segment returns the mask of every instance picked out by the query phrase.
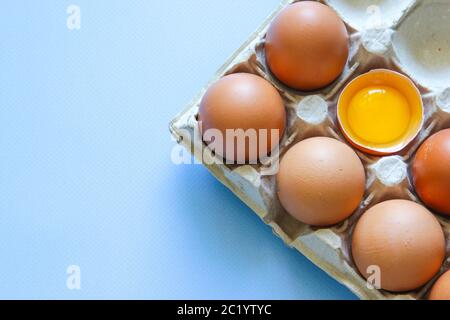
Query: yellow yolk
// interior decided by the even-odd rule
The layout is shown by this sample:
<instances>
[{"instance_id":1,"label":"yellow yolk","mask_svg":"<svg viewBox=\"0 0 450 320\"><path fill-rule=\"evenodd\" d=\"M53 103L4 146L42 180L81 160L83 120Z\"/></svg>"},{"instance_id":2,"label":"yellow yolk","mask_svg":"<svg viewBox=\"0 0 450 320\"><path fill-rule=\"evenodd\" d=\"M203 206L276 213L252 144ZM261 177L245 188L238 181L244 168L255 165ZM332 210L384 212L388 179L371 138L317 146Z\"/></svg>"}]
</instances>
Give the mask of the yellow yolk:
<instances>
[{"instance_id":1,"label":"yellow yolk","mask_svg":"<svg viewBox=\"0 0 450 320\"><path fill-rule=\"evenodd\" d=\"M410 124L411 116L411 112L409 104L406 98L397 90L391 87L385 86L370 86L359 91L351 100L348 110L348 123L353 132L360 138L368 142L380 144L389 143L401 138L406 132Z\"/></svg>"}]
</instances>

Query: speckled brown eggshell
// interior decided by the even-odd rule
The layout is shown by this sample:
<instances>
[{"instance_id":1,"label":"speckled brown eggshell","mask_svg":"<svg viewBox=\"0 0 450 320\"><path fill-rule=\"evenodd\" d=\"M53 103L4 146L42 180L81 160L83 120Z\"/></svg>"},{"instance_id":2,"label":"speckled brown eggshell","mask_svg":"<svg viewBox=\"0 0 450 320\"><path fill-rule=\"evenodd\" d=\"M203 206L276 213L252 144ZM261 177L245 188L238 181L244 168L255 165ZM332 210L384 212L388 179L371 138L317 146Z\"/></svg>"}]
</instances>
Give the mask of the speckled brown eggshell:
<instances>
[{"instance_id":1,"label":"speckled brown eggshell","mask_svg":"<svg viewBox=\"0 0 450 320\"><path fill-rule=\"evenodd\" d=\"M337 140L324 137L315 137L300 142L289 149L282 159L277 177L278 196L281 203L288 213L301 222L315 226L328 226L336 224L346 219L358 208L365 191L365 171L360 159L350 147Z\"/></svg>"},{"instance_id":2,"label":"speckled brown eggshell","mask_svg":"<svg viewBox=\"0 0 450 320\"><path fill-rule=\"evenodd\" d=\"M395 292L404 292L416 289L430 281L439 270L445 257L445 240L442 228L435 216L424 207L414 202L406 200L391 200L377 204L364 213L357 223L353 233L352 242L352 252L355 263L362 275L367 278L372 274L372 266L378 267L380 272L382 289Z\"/></svg>"},{"instance_id":3,"label":"speckled brown eggshell","mask_svg":"<svg viewBox=\"0 0 450 320\"><path fill-rule=\"evenodd\" d=\"M326 86L333 82L342 72L346 64L349 53L349 36L344 23L330 7L314 1L302 1L287 6L272 22L266 36L265 50L267 63L271 71L280 81L293 88L306 91L318 89Z\"/></svg>"},{"instance_id":4,"label":"speckled brown eggshell","mask_svg":"<svg viewBox=\"0 0 450 320\"><path fill-rule=\"evenodd\" d=\"M434 284L429 294L429 300L450 300L450 270L448 270L438 278L436 282Z\"/></svg>"},{"instance_id":5,"label":"speckled brown eggshell","mask_svg":"<svg viewBox=\"0 0 450 320\"><path fill-rule=\"evenodd\" d=\"M412 174L415 187L418 194L424 203L432 209L442 214L450 216L450 128L436 133L424 142L417 152L412 165Z\"/></svg>"},{"instance_id":6,"label":"speckled brown eggshell","mask_svg":"<svg viewBox=\"0 0 450 320\"><path fill-rule=\"evenodd\" d=\"M257 162L258 158L260 141L258 134L257 150L257 154L249 152L250 149L249 140L246 140L245 149L245 155L240 153L237 147L238 139L231 143L226 140L226 129L234 130L239 129L247 130L254 129L259 133L261 129L267 129L267 145L266 150L270 152L279 144L285 130L286 124L286 113L283 101L278 91L266 80L256 75L245 73L238 73L223 77L209 88L203 98L200 105L198 119L201 124L202 136L208 129L216 129L220 131L224 138L224 146L222 150L215 150L220 156L225 157L231 154L227 148L230 149L234 146L234 159L227 158L231 162L236 161ZM279 139L272 142L271 129L279 130Z\"/></svg>"}]
</instances>

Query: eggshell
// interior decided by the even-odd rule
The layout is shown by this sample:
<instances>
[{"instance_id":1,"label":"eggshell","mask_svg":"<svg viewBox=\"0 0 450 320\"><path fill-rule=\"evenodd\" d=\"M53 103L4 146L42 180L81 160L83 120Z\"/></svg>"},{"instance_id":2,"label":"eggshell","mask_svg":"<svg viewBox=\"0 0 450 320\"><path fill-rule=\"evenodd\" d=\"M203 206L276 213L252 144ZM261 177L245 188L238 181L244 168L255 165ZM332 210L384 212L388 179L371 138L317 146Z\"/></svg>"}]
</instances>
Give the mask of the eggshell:
<instances>
[{"instance_id":1,"label":"eggshell","mask_svg":"<svg viewBox=\"0 0 450 320\"><path fill-rule=\"evenodd\" d=\"M287 6L273 21L267 33L265 47L267 64L273 73L280 81L293 88L301 90L315 90L326 86L335 80L342 72L347 62L349 51L349 42L348 33L343 22L335 12L329 7L320 3L311 1L302 1Z\"/></svg>"},{"instance_id":2,"label":"eggshell","mask_svg":"<svg viewBox=\"0 0 450 320\"><path fill-rule=\"evenodd\" d=\"M306 224L317 226L329 226L343 221L357 209L363 197L365 188L365 171L360 159L350 147L337 140L324 137L317 137L301 141L287 151L280 164L280 168L277 178L278 196L282 205L293 217Z\"/></svg>"},{"instance_id":3,"label":"eggshell","mask_svg":"<svg viewBox=\"0 0 450 320\"><path fill-rule=\"evenodd\" d=\"M397 153L407 147L417 136L423 126L424 118L424 112L422 98L419 91L411 79L397 72L386 69L375 69L360 75L351 81L344 89L340 95L337 108L337 118L339 126L346 139L357 148L364 152L375 155L389 155ZM355 96L363 90L372 87L379 87L385 86L395 90L405 98L409 106L409 112L404 113L406 119L402 120L407 123L407 127L401 135L391 141L377 142L363 137L352 129L352 125L350 119L350 107ZM402 122L401 118L393 122L393 118L390 113L397 108L388 109L384 109L385 113L379 113L382 109L374 108L379 115L376 117L372 116L366 118L374 120L371 126L377 130L389 123L394 127ZM387 124L380 125L376 120L383 122L383 118ZM371 98L369 103L374 103L376 99ZM358 108L360 113L363 108Z\"/></svg>"},{"instance_id":4,"label":"eggshell","mask_svg":"<svg viewBox=\"0 0 450 320\"><path fill-rule=\"evenodd\" d=\"M381 289L397 292L402 292L416 289L424 285L439 271L445 256L445 240L442 228L435 216L424 207L414 202L405 200L390 200L376 205L365 212L357 223L353 233L352 242L352 251L355 264L363 276L367 278L371 275L371 267L375 266L379 268L381 279Z\"/></svg>"},{"instance_id":5,"label":"eggshell","mask_svg":"<svg viewBox=\"0 0 450 320\"><path fill-rule=\"evenodd\" d=\"M416 190L419 196L426 205L440 213L450 216L450 129L446 129L435 134L426 140L419 149L414 159L412 166L412 175Z\"/></svg>"},{"instance_id":6,"label":"eggshell","mask_svg":"<svg viewBox=\"0 0 450 320\"><path fill-rule=\"evenodd\" d=\"M257 162L260 149L260 138L259 134L261 129L267 129L267 145L266 150L269 152L277 146L284 133L286 124L286 113L282 98L279 93L269 82L262 78L252 74L242 73L238 73L223 77L209 88L203 98L200 105L198 118L203 136L209 129L214 129L218 130L222 133L224 141L224 145L222 150L214 150L221 156L225 158L234 146L234 158L227 158L231 162L236 161ZM251 129L257 130L257 153L251 152L249 140L245 142L244 154L237 148L238 142L236 137L233 144L225 138L227 129L233 130L240 129L246 130ZM276 141L272 141L271 130L273 129L278 130L279 137Z\"/></svg>"},{"instance_id":7,"label":"eggshell","mask_svg":"<svg viewBox=\"0 0 450 320\"><path fill-rule=\"evenodd\" d=\"M438 279L434 284L430 292L429 296L429 300L450 300L450 270L448 270L438 278Z\"/></svg>"}]
</instances>

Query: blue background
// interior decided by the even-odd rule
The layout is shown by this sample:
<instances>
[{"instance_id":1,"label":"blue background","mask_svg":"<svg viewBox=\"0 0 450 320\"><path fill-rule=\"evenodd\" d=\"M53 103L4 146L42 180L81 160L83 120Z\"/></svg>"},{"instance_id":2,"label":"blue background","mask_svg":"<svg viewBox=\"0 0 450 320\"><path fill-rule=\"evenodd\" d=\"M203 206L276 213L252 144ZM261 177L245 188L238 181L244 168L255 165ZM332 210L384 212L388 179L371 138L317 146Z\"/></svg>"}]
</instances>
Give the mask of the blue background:
<instances>
[{"instance_id":1,"label":"blue background","mask_svg":"<svg viewBox=\"0 0 450 320\"><path fill-rule=\"evenodd\" d=\"M168 123L190 100L224 62L278 4L278 0L113 1L109 0L2 1L0 10L0 298L179 298L202 299L208 298L295 299L305 298L354 299L353 295L295 251L287 247L243 204L199 165L175 166L169 158L174 144L168 132ZM66 26L66 9L71 3L81 7L81 30L71 32ZM66 287L67 267L74 264L81 267L81 290L70 290Z\"/></svg>"}]
</instances>

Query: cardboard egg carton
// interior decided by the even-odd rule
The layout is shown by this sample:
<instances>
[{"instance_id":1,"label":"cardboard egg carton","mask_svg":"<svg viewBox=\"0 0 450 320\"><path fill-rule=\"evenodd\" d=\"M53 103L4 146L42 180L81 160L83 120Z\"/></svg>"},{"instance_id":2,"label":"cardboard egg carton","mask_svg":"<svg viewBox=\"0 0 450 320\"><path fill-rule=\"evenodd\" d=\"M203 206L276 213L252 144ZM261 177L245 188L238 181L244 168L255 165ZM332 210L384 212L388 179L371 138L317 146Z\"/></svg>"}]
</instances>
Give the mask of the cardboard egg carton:
<instances>
[{"instance_id":1,"label":"cardboard egg carton","mask_svg":"<svg viewBox=\"0 0 450 320\"><path fill-rule=\"evenodd\" d=\"M391 199L409 199L420 203L420 199L416 196L409 170L412 158L422 142L432 134L450 126L450 0L425 0L373 1L332 0L321 1L334 9L346 24L350 37L350 53L347 65L340 78L323 90L312 92L302 92L294 90L280 83L271 73L265 62L264 49L265 34L273 18L286 6L295 1L284 0L262 25L224 65L185 110L170 123L170 129L177 142L186 148L243 201L288 245L296 249L334 278L345 285L362 299L424 299L433 281L418 290L399 294L370 288L353 263L350 248L352 230L359 217L370 207L380 202ZM273 158L279 158L295 143L314 136L328 136L347 143L337 125L336 108L338 97L345 85L357 76L377 68L391 69L406 75L412 79L422 94L425 113L424 126L417 138L405 149L396 155L384 157L372 156L355 150L365 166L367 178L366 193L360 206L352 216L343 222L330 228L314 228L296 221L283 208L276 196L276 174L268 163L257 165L233 165L215 164L214 158L202 141L197 122L198 107L204 94L210 85L226 74L244 72L256 74L268 80L278 89L284 100L288 116L288 127L280 145L280 151ZM436 214L445 232L447 247L446 260L442 266L441 272L450 268L450 219Z\"/></svg>"}]
</instances>

